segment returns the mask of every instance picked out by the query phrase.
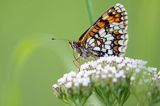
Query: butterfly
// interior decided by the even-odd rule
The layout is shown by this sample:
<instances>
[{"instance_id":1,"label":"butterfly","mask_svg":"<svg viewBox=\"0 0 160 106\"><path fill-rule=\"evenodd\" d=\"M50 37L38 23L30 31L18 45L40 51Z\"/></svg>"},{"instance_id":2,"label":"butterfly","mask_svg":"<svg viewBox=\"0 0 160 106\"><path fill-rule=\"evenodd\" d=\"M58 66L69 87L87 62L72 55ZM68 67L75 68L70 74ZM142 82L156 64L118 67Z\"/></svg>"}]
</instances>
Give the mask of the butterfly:
<instances>
[{"instance_id":1,"label":"butterfly","mask_svg":"<svg viewBox=\"0 0 160 106\"><path fill-rule=\"evenodd\" d=\"M94 57L96 58L105 56L124 56L125 54L126 49L128 41L128 35L127 31L128 23L128 16L124 6L119 3L117 3L106 11L102 15L97 21L84 32L77 41L70 42L70 44L74 51L75 51L83 58Z\"/></svg>"}]
</instances>

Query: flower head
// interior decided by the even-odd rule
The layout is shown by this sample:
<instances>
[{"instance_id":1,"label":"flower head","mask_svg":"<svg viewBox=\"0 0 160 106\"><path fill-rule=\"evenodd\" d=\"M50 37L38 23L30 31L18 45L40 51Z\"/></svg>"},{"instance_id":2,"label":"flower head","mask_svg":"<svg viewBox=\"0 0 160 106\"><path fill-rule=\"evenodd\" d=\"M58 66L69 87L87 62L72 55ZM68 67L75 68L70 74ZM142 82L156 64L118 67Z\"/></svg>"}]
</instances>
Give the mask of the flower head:
<instances>
[{"instance_id":1,"label":"flower head","mask_svg":"<svg viewBox=\"0 0 160 106\"><path fill-rule=\"evenodd\" d=\"M96 93L98 98L100 98L103 103L107 105L116 104L121 104L122 106L129 96L131 92L135 92L133 89L137 87L137 85L150 84L151 81L155 80L160 79L160 74L156 76L157 70L158 69L151 67L146 67L147 62L142 60L134 59L126 57L107 56L105 57L101 57L98 59L94 61L90 61L81 65L79 71L72 71L63 75L64 76L57 81L57 82L58 83L53 85L53 89L56 95L64 101L75 105L79 104L83 105L92 93L92 91ZM144 92L148 92L147 90ZM152 80L149 79L154 79Z\"/></svg>"}]
</instances>

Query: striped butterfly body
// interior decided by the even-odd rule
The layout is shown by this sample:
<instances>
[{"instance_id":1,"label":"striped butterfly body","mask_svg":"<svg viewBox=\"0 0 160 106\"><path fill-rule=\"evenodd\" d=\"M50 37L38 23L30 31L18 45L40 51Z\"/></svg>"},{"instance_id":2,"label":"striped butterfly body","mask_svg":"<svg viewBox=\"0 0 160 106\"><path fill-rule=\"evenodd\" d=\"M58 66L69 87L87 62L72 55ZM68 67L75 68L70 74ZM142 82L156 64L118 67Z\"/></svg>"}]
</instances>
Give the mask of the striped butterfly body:
<instances>
[{"instance_id":1,"label":"striped butterfly body","mask_svg":"<svg viewBox=\"0 0 160 106\"><path fill-rule=\"evenodd\" d=\"M80 54L81 57L84 58L90 57L94 57L98 58L99 57L103 57L104 55L111 56L124 56L125 53L128 40L127 28L128 24L128 18L127 13L123 5L117 3L106 11L95 23L82 34L78 41L74 41L70 43L73 50Z\"/></svg>"}]
</instances>

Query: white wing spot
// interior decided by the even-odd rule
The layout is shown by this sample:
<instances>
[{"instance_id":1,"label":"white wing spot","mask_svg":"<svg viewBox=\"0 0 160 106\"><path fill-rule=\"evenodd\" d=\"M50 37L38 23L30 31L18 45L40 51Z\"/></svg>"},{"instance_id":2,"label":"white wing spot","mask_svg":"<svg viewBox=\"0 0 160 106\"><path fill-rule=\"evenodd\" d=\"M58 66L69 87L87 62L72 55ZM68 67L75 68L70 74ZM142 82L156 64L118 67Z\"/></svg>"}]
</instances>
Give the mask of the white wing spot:
<instances>
[{"instance_id":1,"label":"white wing spot","mask_svg":"<svg viewBox=\"0 0 160 106\"><path fill-rule=\"evenodd\" d=\"M100 34L100 37L104 37L106 35L105 31L104 33Z\"/></svg>"},{"instance_id":2,"label":"white wing spot","mask_svg":"<svg viewBox=\"0 0 160 106\"><path fill-rule=\"evenodd\" d=\"M113 32L115 30L112 28L113 27L109 28L109 32Z\"/></svg>"},{"instance_id":3,"label":"white wing spot","mask_svg":"<svg viewBox=\"0 0 160 106\"><path fill-rule=\"evenodd\" d=\"M126 27L122 24L121 24L118 26L122 29L124 29Z\"/></svg>"},{"instance_id":4,"label":"white wing spot","mask_svg":"<svg viewBox=\"0 0 160 106\"><path fill-rule=\"evenodd\" d=\"M112 36L110 37L108 37L107 40L113 40L115 38Z\"/></svg>"},{"instance_id":5,"label":"white wing spot","mask_svg":"<svg viewBox=\"0 0 160 106\"><path fill-rule=\"evenodd\" d=\"M120 29L118 32L122 34L123 34L123 31Z\"/></svg>"},{"instance_id":6,"label":"white wing spot","mask_svg":"<svg viewBox=\"0 0 160 106\"><path fill-rule=\"evenodd\" d=\"M121 52L125 52L126 49L127 48L122 46L117 49Z\"/></svg>"},{"instance_id":7,"label":"white wing spot","mask_svg":"<svg viewBox=\"0 0 160 106\"><path fill-rule=\"evenodd\" d=\"M129 40L125 40L124 43L124 45L127 45L128 41Z\"/></svg>"},{"instance_id":8,"label":"white wing spot","mask_svg":"<svg viewBox=\"0 0 160 106\"><path fill-rule=\"evenodd\" d=\"M89 42L92 38L91 37L87 39L87 42Z\"/></svg>"},{"instance_id":9,"label":"white wing spot","mask_svg":"<svg viewBox=\"0 0 160 106\"><path fill-rule=\"evenodd\" d=\"M95 43L92 43L90 46L94 47L95 45Z\"/></svg>"},{"instance_id":10,"label":"white wing spot","mask_svg":"<svg viewBox=\"0 0 160 106\"><path fill-rule=\"evenodd\" d=\"M121 39L125 39L125 36L123 35L121 35Z\"/></svg>"},{"instance_id":11,"label":"white wing spot","mask_svg":"<svg viewBox=\"0 0 160 106\"><path fill-rule=\"evenodd\" d=\"M117 26L114 26L114 30L119 30L120 29L119 26L115 25Z\"/></svg>"},{"instance_id":12,"label":"white wing spot","mask_svg":"<svg viewBox=\"0 0 160 106\"><path fill-rule=\"evenodd\" d=\"M97 35L96 33L95 38L98 38L98 34Z\"/></svg>"},{"instance_id":13,"label":"white wing spot","mask_svg":"<svg viewBox=\"0 0 160 106\"><path fill-rule=\"evenodd\" d=\"M108 54L113 54L113 51L112 50L108 50Z\"/></svg>"},{"instance_id":14,"label":"white wing spot","mask_svg":"<svg viewBox=\"0 0 160 106\"><path fill-rule=\"evenodd\" d=\"M102 51L105 52L106 52L106 49L102 48Z\"/></svg>"},{"instance_id":15,"label":"white wing spot","mask_svg":"<svg viewBox=\"0 0 160 106\"><path fill-rule=\"evenodd\" d=\"M107 45L105 45L105 49L111 49L111 46Z\"/></svg>"},{"instance_id":16,"label":"white wing spot","mask_svg":"<svg viewBox=\"0 0 160 106\"><path fill-rule=\"evenodd\" d=\"M118 7L123 8L124 6L120 4L120 6Z\"/></svg>"},{"instance_id":17,"label":"white wing spot","mask_svg":"<svg viewBox=\"0 0 160 106\"><path fill-rule=\"evenodd\" d=\"M111 43L111 41L106 41L105 44L110 45Z\"/></svg>"},{"instance_id":18,"label":"white wing spot","mask_svg":"<svg viewBox=\"0 0 160 106\"><path fill-rule=\"evenodd\" d=\"M128 39L128 34L126 34L125 37L125 39Z\"/></svg>"},{"instance_id":19,"label":"white wing spot","mask_svg":"<svg viewBox=\"0 0 160 106\"><path fill-rule=\"evenodd\" d=\"M128 16L124 16L124 19L127 20L128 20Z\"/></svg>"},{"instance_id":20,"label":"white wing spot","mask_svg":"<svg viewBox=\"0 0 160 106\"><path fill-rule=\"evenodd\" d=\"M122 11L126 11L125 8L121 8Z\"/></svg>"},{"instance_id":21,"label":"white wing spot","mask_svg":"<svg viewBox=\"0 0 160 106\"><path fill-rule=\"evenodd\" d=\"M100 35L105 32L105 29L103 28L99 30L99 33Z\"/></svg>"},{"instance_id":22,"label":"white wing spot","mask_svg":"<svg viewBox=\"0 0 160 106\"><path fill-rule=\"evenodd\" d=\"M95 40L96 39L90 39L89 44L92 44Z\"/></svg>"},{"instance_id":23,"label":"white wing spot","mask_svg":"<svg viewBox=\"0 0 160 106\"><path fill-rule=\"evenodd\" d=\"M122 4L118 3L116 4L114 5L116 6L120 6Z\"/></svg>"},{"instance_id":24,"label":"white wing spot","mask_svg":"<svg viewBox=\"0 0 160 106\"><path fill-rule=\"evenodd\" d=\"M110 34L108 34L103 37L107 38L112 37L112 35Z\"/></svg>"},{"instance_id":25,"label":"white wing spot","mask_svg":"<svg viewBox=\"0 0 160 106\"><path fill-rule=\"evenodd\" d=\"M94 47L93 50L98 51L100 51L100 47Z\"/></svg>"},{"instance_id":26,"label":"white wing spot","mask_svg":"<svg viewBox=\"0 0 160 106\"><path fill-rule=\"evenodd\" d=\"M102 43L98 40L97 39L97 44L100 45Z\"/></svg>"},{"instance_id":27,"label":"white wing spot","mask_svg":"<svg viewBox=\"0 0 160 106\"><path fill-rule=\"evenodd\" d=\"M117 42L121 45L124 45L124 40L120 40Z\"/></svg>"}]
</instances>

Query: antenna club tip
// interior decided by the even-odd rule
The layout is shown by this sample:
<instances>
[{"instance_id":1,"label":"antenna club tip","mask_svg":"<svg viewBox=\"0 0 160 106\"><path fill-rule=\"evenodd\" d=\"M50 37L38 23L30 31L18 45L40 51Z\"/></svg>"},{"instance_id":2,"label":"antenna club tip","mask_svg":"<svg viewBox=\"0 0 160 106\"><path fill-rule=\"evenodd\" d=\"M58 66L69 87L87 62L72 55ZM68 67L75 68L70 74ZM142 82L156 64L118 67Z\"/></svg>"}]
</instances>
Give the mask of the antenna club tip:
<instances>
[{"instance_id":1,"label":"antenna club tip","mask_svg":"<svg viewBox=\"0 0 160 106\"><path fill-rule=\"evenodd\" d=\"M52 40L55 40L55 38L52 38Z\"/></svg>"}]
</instances>

